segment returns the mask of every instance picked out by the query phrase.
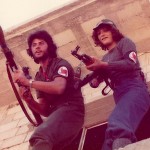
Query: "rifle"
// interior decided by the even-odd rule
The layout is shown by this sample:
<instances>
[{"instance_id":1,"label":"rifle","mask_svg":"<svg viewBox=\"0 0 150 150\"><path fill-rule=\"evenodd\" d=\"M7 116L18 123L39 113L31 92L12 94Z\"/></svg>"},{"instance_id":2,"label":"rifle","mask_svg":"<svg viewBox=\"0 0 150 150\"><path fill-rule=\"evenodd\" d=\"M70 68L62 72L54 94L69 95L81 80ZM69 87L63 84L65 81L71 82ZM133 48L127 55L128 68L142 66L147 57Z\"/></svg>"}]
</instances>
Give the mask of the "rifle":
<instances>
[{"instance_id":1,"label":"rifle","mask_svg":"<svg viewBox=\"0 0 150 150\"><path fill-rule=\"evenodd\" d=\"M30 122L35 126L37 126L43 122L43 121L40 115L30 108L28 109L27 110L25 104L22 100L13 81L11 74L11 72L15 72L13 71L18 70L17 64L15 62L14 57L11 51L8 47L6 43L3 31L0 25L0 45L2 49L2 51L4 54L6 58L6 65L8 77L10 81L12 87L16 97L25 115ZM31 76L29 74L29 68L27 67L22 67L22 69L25 75L28 79L31 79ZM32 115L30 115L31 113L27 111L30 109L32 113ZM20 86L19 83L18 86Z\"/></svg>"},{"instance_id":2,"label":"rifle","mask_svg":"<svg viewBox=\"0 0 150 150\"><path fill-rule=\"evenodd\" d=\"M88 83L93 79L97 77L98 78L99 78L103 79L106 84L107 85L103 88L102 93L104 96L108 94L111 91L106 92L107 88L110 87L111 89L111 84L104 70L101 69L100 71L93 71L92 73L88 74L82 79L81 79L76 82L75 83L74 87L76 88L80 88ZM75 46L77 47L73 50L71 52L72 55L83 62L85 65L89 65L93 63L93 61L91 57L86 54L81 54L83 55L78 54L78 50L81 48L79 46Z\"/></svg>"}]
</instances>

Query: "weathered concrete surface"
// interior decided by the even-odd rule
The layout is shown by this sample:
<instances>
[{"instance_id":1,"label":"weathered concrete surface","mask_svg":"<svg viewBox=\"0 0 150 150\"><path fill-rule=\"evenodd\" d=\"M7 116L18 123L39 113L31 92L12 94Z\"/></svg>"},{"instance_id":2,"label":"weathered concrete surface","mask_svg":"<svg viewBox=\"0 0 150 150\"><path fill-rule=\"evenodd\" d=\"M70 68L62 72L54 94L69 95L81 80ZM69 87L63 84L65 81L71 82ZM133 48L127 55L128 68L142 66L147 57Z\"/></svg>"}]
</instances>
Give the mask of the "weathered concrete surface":
<instances>
[{"instance_id":1,"label":"weathered concrete surface","mask_svg":"<svg viewBox=\"0 0 150 150\"><path fill-rule=\"evenodd\" d=\"M144 140L143 140L139 142L132 144L129 145L123 148L118 149L121 150L149 150L150 146L150 139L146 139Z\"/></svg>"},{"instance_id":2,"label":"weathered concrete surface","mask_svg":"<svg viewBox=\"0 0 150 150\"><path fill-rule=\"evenodd\" d=\"M8 45L13 52L17 63L22 66L29 66L31 74L34 75L38 67L33 61L26 53L27 44L26 41L27 38L30 33L36 30L43 29L47 30L53 37L55 41L58 46L58 55L68 60L74 67L78 65L79 61L70 54L71 50L75 48L77 44L81 46L81 51L86 53L90 55L96 55L100 57L105 53L98 48L99 47L95 47L91 37L93 27L103 18L108 18L113 20L121 31L135 42L139 53L139 57L143 70L146 74L148 80L150 80L150 43L149 45L150 37L150 12L148 11L150 8L150 4L148 0L112 0L105 0L101 1L97 0L82 0L69 5L61 9L57 10L39 18L32 21L12 30L5 33ZM8 104L16 100L8 81L5 64L5 59L2 53L0 53L0 65L1 63L0 72L1 77L0 80L0 88L1 106ZM100 94L98 93L87 86L82 89L84 94L86 103L98 95ZM87 72L83 65L83 77Z\"/></svg>"},{"instance_id":3,"label":"weathered concrete surface","mask_svg":"<svg viewBox=\"0 0 150 150\"><path fill-rule=\"evenodd\" d=\"M21 66L29 66L31 74L33 77L38 67L26 53L27 44L26 40L29 34L35 30L44 29L48 31L53 37L58 47L58 52L59 56L67 59L75 68L80 62L70 54L71 50L75 48L77 44L81 46L81 51L90 55L95 55L101 57L105 53L98 48L94 46L91 36L92 29L100 19L107 18L112 19L117 25L119 29L136 43L140 62L147 79L147 81L150 81L150 15L150 2L147 0L99 0L81 0L70 5L41 17L5 33L8 45L13 52L17 63ZM17 103L6 73L5 60L4 56L0 51L0 65L1 63L0 72L0 107L0 147L1 150L7 149L12 150L25 150L28 146L28 140L33 130L33 128L25 117ZM87 127L106 121L114 106L114 103L111 94L107 97L103 97L100 92L103 86L96 89L92 89L88 85L82 88L82 90L85 99L85 103L94 102L87 106L85 125ZM149 146L149 138L145 141L143 141L138 144L134 144L125 148L125 150L131 150L135 149L140 150L148 150ZM84 76L87 72L83 65L83 72L82 76Z\"/></svg>"}]
</instances>

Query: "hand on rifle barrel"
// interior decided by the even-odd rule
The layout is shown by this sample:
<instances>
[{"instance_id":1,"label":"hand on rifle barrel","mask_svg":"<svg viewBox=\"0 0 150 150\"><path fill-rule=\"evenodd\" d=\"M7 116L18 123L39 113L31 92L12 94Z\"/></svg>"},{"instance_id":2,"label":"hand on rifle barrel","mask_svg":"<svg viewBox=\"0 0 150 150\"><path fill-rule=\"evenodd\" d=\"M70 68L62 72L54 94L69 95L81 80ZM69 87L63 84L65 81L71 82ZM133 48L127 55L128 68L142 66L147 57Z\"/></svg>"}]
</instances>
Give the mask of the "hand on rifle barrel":
<instances>
[{"instance_id":1,"label":"hand on rifle barrel","mask_svg":"<svg viewBox=\"0 0 150 150\"><path fill-rule=\"evenodd\" d=\"M29 88L24 86L20 86L19 89L19 93L22 99L28 103L29 104L33 99L31 92Z\"/></svg>"},{"instance_id":2,"label":"hand on rifle barrel","mask_svg":"<svg viewBox=\"0 0 150 150\"><path fill-rule=\"evenodd\" d=\"M93 71L94 71L105 68L108 66L108 63L100 60L101 59L95 58L97 57L92 57L93 63L89 65L86 66L87 69Z\"/></svg>"},{"instance_id":3,"label":"hand on rifle barrel","mask_svg":"<svg viewBox=\"0 0 150 150\"><path fill-rule=\"evenodd\" d=\"M89 83L92 88L97 88L101 82L99 82L97 78L93 78L95 79L92 79Z\"/></svg>"},{"instance_id":4,"label":"hand on rifle barrel","mask_svg":"<svg viewBox=\"0 0 150 150\"><path fill-rule=\"evenodd\" d=\"M15 72L14 70L13 78L15 83L18 83L20 85L19 88L19 93L23 100L24 99L28 104L32 99L32 95L29 87L30 83L29 85L29 79L25 78L27 77L25 76L23 71L21 70L16 70Z\"/></svg>"},{"instance_id":5,"label":"hand on rifle barrel","mask_svg":"<svg viewBox=\"0 0 150 150\"><path fill-rule=\"evenodd\" d=\"M14 70L13 78L15 83L19 83L17 84L28 87L30 86L29 79L25 78L27 77L25 76L23 71L21 70L16 70L15 72Z\"/></svg>"}]
</instances>

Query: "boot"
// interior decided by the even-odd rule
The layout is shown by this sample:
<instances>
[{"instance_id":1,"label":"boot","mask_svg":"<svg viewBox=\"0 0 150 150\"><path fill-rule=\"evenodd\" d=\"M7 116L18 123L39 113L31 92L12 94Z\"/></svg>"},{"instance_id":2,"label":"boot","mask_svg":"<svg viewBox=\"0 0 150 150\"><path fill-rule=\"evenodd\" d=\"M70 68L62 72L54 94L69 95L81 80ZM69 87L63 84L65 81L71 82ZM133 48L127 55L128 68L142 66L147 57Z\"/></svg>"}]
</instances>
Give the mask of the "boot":
<instances>
[{"instance_id":1,"label":"boot","mask_svg":"<svg viewBox=\"0 0 150 150\"><path fill-rule=\"evenodd\" d=\"M122 148L126 146L127 145L132 143L131 140L130 140L127 138L117 138L119 139L115 139L112 146L112 150L119 150L117 149Z\"/></svg>"}]
</instances>

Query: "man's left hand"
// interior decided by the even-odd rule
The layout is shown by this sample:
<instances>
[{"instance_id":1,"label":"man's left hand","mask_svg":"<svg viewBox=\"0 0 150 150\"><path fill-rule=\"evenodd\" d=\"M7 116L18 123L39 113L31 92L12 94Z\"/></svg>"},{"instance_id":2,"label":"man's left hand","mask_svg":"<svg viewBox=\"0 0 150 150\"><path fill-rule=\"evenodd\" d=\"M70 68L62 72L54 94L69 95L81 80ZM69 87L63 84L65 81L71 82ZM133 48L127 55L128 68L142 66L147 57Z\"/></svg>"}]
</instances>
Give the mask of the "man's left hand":
<instances>
[{"instance_id":1,"label":"man's left hand","mask_svg":"<svg viewBox=\"0 0 150 150\"><path fill-rule=\"evenodd\" d=\"M29 87L30 86L29 81L25 76L22 70L16 70L15 72L14 70L13 78L15 83L18 83L24 86L28 86Z\"/></svg>"},{"instance_id":2,"label":"man's left hand","mask_svg":"<svg viewBox=\"0 0 150 150\"><path fill-rule=\"evenodd\" d=\"M94 71L104 68L106 68L108 65L108 63L100 60L101 59L99 59L95 57L91 58L93 59L93 63L85 67L89 70Z\"/></svg>"}]
</instances>

